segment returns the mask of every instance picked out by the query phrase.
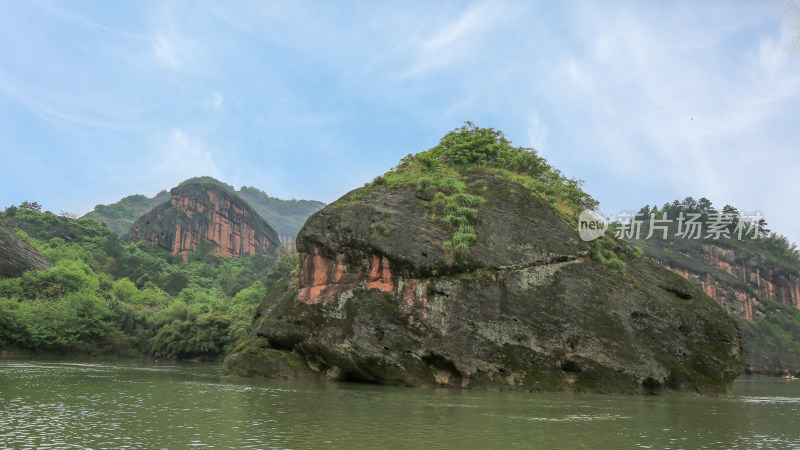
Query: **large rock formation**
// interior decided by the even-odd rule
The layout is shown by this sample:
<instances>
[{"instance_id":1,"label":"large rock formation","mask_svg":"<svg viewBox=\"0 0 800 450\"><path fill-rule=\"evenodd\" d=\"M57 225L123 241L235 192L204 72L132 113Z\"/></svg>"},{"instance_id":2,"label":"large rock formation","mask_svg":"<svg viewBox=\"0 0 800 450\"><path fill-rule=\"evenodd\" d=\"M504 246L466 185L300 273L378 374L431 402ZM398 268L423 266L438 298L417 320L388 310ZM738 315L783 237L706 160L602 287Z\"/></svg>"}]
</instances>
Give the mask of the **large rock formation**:
<instances>
[{"instance_id":1,"label":"large rock formation","mask_svg":"<svg viewBox=\"0 0 800 450\"><path fill-rule=\"evenodd\" d=\"M214 183L188 183L172 189L170 201L156 207L136 221L131 228L130 237L132 241L143 241L166 248L172 255L198 251L204 241L214 244L212 252L223 256L238 257L254 254L265 254L274 252L279 244L279 239L275 231L243 200L233 193Z\"/></svg>"},{"instance_id":2,"label":"large rock formation","mask_svg":"<svg viewBox=\"0 0 800 450\"><path fill-rule=\"evenodd\" d=\"M52 265L32 247L28 244L20 239L12 232L0 224L0 278L16 277L22 275L25 271L33 269L38 270L48 269Z\"/></svg>"},{"instance_id":3,"label":"large rock formation","mask_svg":"<svg viewBox=\"0 0 800 450\"><path fill-rule=\"evenodd\" d=\"M474 227L477 237L466 260L455 264L443 245L453 234L434 215L435 195L413 186L375 185L356 190L310 217L298 236L299 274L273 287L258 309L251 338L224 362L225 371L236 374L366 381L403 385L555 391L727 393L743 362L741 332L734 320L705 293L680 276L641 256L625 243L605 239L605 250L626 264L606 265L587 257L589 248L557 208L529 189L489 170L468 174L470 186L484 186Z\"/></svg>"},{"instance_id":4,"label":"large rock formation","mask_svg":"<svg viewBox=\"0 0 800 450\"><path fill-rule=\"evenodd\" d=\"M312 214L326 205L322 202L310 200L284 200L269 196L265 192L253 187L243 187L238 191L232 186L210 177L196 177L184 181L180 185L203 183L210 184L215 184L231 193L244 199L277 233L282 243L294 240L299 230L307 218ZM92 219L104 224L119 235L127 234L136 220L157 206L170 201L171 194L165 190L150 198L140 194L128 196L114 203L106 205L96 205L94 209L82 217Z\"/></svg>"},{"instance_id":5,"label":"large rock formation","mask_svg":"<svg viewBox=\"0 0 800 450\"><path fill-rule=\"evenodd\" d=\"M693 241L672 238L668 240L641 241L635 244L644 248L644 253L668 268L678 273L702 289L738 319L745 333L746 371L769 373L800 372L800 284L800 273L782 263L769 249L749 239L742 240L730 239Z\"/></svg>"}]
</instances>

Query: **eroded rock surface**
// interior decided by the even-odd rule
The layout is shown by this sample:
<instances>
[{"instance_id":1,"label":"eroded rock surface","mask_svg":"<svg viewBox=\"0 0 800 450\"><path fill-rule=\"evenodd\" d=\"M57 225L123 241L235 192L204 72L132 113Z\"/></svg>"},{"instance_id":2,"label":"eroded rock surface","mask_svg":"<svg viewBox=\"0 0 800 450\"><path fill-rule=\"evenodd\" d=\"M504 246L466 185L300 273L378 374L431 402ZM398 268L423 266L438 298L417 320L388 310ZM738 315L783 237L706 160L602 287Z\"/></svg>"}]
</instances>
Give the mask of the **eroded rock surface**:
<instances>
[{"instance_id":1,"label":"eroded rock surface","mask_svg":"<svg viewBox=\"0 0 800 450\"><path fill-rule=\"evenodd\" d=\"M174 255L198 251L203 240L213 243L212 253L232 257L239 257L251 254L265 254L273 252L280 243L276 233L243 199L212 183L190 183L171 189L171 200L156 207L136 221L132 227L130 236L133 241L143 240L151 244L161 246Z\"/></svg>"},{"instance_id":2,"label":"eroded rock surface","mask_svg":"<svg viewBox=\"0 0 800 450\"><path fill-rule=\"evenodd\" d=\"M430 196L412 187L373 186L352 192L310 217L298 236L299 274L273 287L258 309L251 338L225 361L225 371L236 374L366 381L400 385L529 390L652 393L658 392L727 393L743 362L741 332L734 320L705 293L680 276L639 255L622 242L616 250L627 266L621 272L587 259L588 247L550 204L531 191L492 174L471 175L487 183L475 228L479 239L472 247L470 265L449 265L442 244L451 235L431 215Z\"/></svg>"},{"instance_id":3,"label":"eroded rock surface","mask_svg":"<svg viewBox=\"0 0 800 450\"><path fill-rule=\"evenodd\" d=\"M11 231L0 225L0 278L16 277L22 275L25 271L33 269L38 270L43 270L51 267L51 264L32 247L20 239Z\"/></svg>"},{"instance_id":4,"label":"eroded rock surface","mask_svg":"<svg viewBox=\"0 0 800 450\"><path fill-rule=\"evenodd\" d=\"M734 240L712 240L692 246L691 252L681 248L686 242L654 240L647 248L644 254L652 257L669 269L678 273L700 288L738 319L745 335L746 371L777 374L800 371L800 354L792 343L797 341L800 330L797 311L800 306L800 273L770 259L766 253L759 253L756 247ZM666 249L673 249L669 258L665 253Z\"/></svg>"}]
</instances>

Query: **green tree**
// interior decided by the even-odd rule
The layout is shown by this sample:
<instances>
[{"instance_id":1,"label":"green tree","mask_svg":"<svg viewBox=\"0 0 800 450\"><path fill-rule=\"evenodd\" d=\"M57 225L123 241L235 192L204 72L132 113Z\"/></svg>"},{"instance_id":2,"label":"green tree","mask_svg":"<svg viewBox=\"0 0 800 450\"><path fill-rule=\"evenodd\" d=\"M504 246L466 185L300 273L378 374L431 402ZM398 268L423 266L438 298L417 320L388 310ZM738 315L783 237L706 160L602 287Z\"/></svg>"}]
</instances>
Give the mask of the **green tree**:
<instances>
[{"instance_id":1,"label":"green tree","mask_svg":"<svg viewBox=\"0 0 800 450\"><path fill-rule=\"evenodd\" d=\"M125 277L115 281L112 287L112 292L116 300L128 303L134 303L136 302L139 291L135 284Z\"/></svg>"},{"instance_id":2,"label":"green tree","mask_svg":"<svg viewBox=\"0 0 800 450\"><path fill-rule=\"evenodd\" d=\"M513 148L501 131L490 128L481 128L470 122L466 122L464 126L449 132L441 138L439 144L430 150L431 155L438 159L458 165L464 165L473 164L482 165L490 162L494 165L505 165L505 160Z\"/></svg>"}]
</instances>

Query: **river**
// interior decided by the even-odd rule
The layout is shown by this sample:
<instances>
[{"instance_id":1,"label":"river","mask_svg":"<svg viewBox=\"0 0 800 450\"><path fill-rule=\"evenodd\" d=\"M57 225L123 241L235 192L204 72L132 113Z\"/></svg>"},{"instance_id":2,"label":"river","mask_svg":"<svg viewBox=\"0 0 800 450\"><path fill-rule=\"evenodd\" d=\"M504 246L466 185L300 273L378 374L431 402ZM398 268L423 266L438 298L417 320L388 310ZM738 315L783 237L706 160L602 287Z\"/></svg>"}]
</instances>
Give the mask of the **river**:
<instances>
[{"instance_id":1,"label":"river","mask_svg":"<svg viewBox=\"0 0 800 450\"><path fill-rule=\"evenodd\" d=\"M770 377L740 377L735 383L732 398L518 393L406 388L347 383L331 383L221 377L218 365L165 362L115 361L0 360L0 448L205 448L353 448L376 447L407 448L530 448L576 448L775 448L800 447L800 382Z\"/></svg>"}]
</instances>

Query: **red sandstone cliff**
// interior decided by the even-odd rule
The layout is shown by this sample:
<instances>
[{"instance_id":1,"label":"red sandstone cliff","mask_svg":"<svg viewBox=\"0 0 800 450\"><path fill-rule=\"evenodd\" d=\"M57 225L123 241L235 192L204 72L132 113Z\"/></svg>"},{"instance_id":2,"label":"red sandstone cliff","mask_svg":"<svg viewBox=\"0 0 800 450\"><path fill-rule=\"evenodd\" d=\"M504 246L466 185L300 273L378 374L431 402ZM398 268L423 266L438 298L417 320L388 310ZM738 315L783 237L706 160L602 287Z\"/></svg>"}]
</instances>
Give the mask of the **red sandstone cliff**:
<instances>
[{"instance_id":1,"label":"red sandstone cliff","mask_svg":"<svg viewBox=\"0 0 800 450\"><path fill-rule=\"evenodd\" d=\"M239 257L251 254L265 254L274 252L280 243L276 232L243 199L219 186L209 183L191 183L172 189L170 201L159 206L143 216L132 226L130 236L134 242L143 240L166 249L173 255L199 251L204 241L212 243L212 253L230 257Z\"/></svg>"},{"instance_id":2,"label":"red sandstone cliff","mask_svg":"<svg viewBox=\"0 0 800 450\"><path fill-rule=\"evenodd\" d=\"M800 277L795 273L776 264L772 264L755 254L746 254L740 249L730 248L714 243L702 244L701 251L691 257L702 264L677 264L673 261L662 263L667 267L679 273L701 288L721 305L737 316L749 320L754 320L761 314L757 308L762 298L800 309Z\"/></svg>"},{"instance_id":3,"label":"red sandstone cliff","mask_svg":"<svg viewBox=\"0 0 800 450\"><path fill-rule=\"evenodd\" d=\"M744 334L746 355L746 371L769 373L800 372L800 273L788 262L762 242L733 240L705 241L673 239L665 241L660 240L634 243L645 249L645 254L653 258L666 267L678 273L702 289L733 315L738 317Z\"/></svg>"}]
</instances>

